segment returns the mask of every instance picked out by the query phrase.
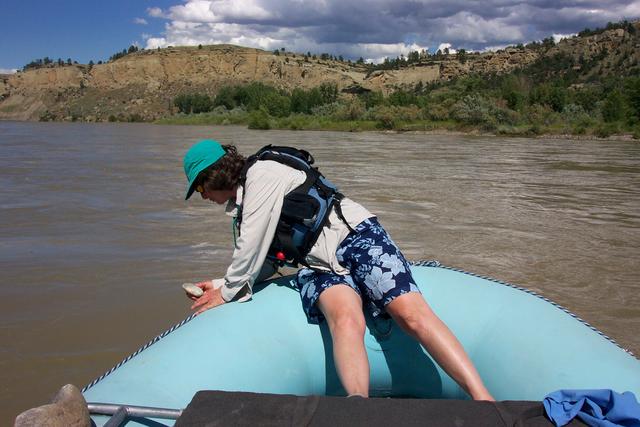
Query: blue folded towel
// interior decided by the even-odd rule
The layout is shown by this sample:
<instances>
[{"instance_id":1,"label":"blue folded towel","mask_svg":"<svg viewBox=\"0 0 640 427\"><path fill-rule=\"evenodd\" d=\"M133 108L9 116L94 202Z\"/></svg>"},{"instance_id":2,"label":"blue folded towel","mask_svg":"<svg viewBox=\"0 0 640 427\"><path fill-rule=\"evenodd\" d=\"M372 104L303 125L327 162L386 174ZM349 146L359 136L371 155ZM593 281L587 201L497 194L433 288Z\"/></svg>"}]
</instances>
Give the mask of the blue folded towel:
<instances>
[{"instance_id":1,"label":"blue folded towel","mask_svg":"<svg viewBox=\"0 0 640 427\"><path fill-rule=\"evenodd\" d=\"M589 426L604 427L622 426L627 427L640 427L640 405L632 392L625 392L621 394L607 389L596 389L592 390L559 390L549 394L544 398L543 403L547 416L554 422L557 427L563 426L570 422L576 416Z\"/></svg>"}]
</instances>

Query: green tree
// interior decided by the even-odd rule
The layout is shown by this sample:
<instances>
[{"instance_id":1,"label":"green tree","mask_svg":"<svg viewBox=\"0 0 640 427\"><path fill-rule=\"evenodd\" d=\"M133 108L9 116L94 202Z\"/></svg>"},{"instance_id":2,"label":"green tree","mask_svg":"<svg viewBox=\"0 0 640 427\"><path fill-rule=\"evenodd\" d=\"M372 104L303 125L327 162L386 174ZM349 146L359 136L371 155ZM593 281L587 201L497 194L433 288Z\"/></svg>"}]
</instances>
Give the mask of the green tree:
<instances>
[{"instance_id":1,"label":"green tree","mask_svg":"<svg viewBox=\"0 0 640 427\"><path fill-rule=\"evenodd\" d=\"M336 83L322 83L319 88L323 104L331 103L336 101L338 97L338 91Z\"/></svg>"},{"instance_id":2,"label":"green tree","mask_svg":"<svg viewBox=\"0 0 640 427\"><path fill-rule=\"evenodd\" d=\"M554 37L548 37L542 40L542 47L548 49L554 46L555 46L555 42L553 38Z\"/></svg>"},{"instance_id":3,"label":"green tree","mask_svg":"<svg viewBox=\"0 0 640 427\"><path fill-rule=\"evenodd\" d=\"M196 114L210 111L213 107L213 103L211 98L207 95L196 94L191 96L191 109L192 113Z\"/></svg>"},{"instance_id":4,"label":"green tree","mask_svg":"<svg viewBox=\"0 0 640 427\"><path fill-rule=\"evenodd\" d=\"M289 97L285 94L280 92L275 88L259 82L253 82L248 85L237 87L233 97L237 105L244 105L250 111L257 110L262 108L270 114L274 116L285 116L289 114L290 110L290 102Z\"/></svg>"},{"instance_id":5,"label":"green tree","mask_svg":"<svg viewBox=\"0 0 640 427\"><path fill-rule=\"evenodd\" d=\"M364 103L366 109L369 109L384 103L384 97L381 91L372 91L370 92L366 92L359 95L360 100Z\"/></svg>"},{"instance_id":6,"label":"green tree","mask_svg":"<svg viewBox=\"0 0 640 427\"><path fill-rule=\"evenodd\" d=\"M602 114L604 121L609 123L619 121L623 119L625 115L625 101L622 94L619 90L613 90L606 98L602 107Z\"/></svg>"},{"instance_id":7,"label":"green tree","mask_svg":"<svg viewBox=\"0 0 640 427\"><path fill-rule=\"evenodd\" d=\"M306 91L299 88L295 88L291 94L291 100L290 107L292 112L297 113L301 113L310 114L310 109L308 99L308 95Z\"/></svg>"},{"instance_id":8,"label":"green tree","mask_svg":"<svg viewBox=\"0 0 640 427\"><path fill-rule=\"evenodd\" d=\"M634 77L626 80L625 85L625 91L628 102L633 116L636 120L640 118L640 77Z\"/></svg>"},{"instance_id":9,"label":"green tree","mask_svg":"<svg viewBox=\"0 0 640 427\"><path fill-rule=\"evenodd\" d=\"M181 94L183 95L178 95L174 100L174 105L178 108L179 112L183 113L188 114L191 112L191 106L190 97L187 95Z\"/></svg>"},{"instance_id":10,"label":"green tree","mask_svg":"<svg viewBox=\"0 0 640 427\"><path fill-rule=\"evenodd\" d=\"M317 86L316 88L312 88L308 93L308 100L309 108L312 109L323 104L323 98L320 90Z\"/></svg>"},{"instance_id":11,"label":"green tree","mask_svg":"<svg viewBox=\"0 0 640 427\"><path fill-rule=\"evenodd\" d=\"M513 89L503 92L502 97L507 102L507 106L512 110L517 111L521 109L524 103L524 98L525 100L524 94Z\"/></svg>"},{"instance_id":12,"label":"green tree","mask_svg":"<svg viewBox=\"0 0 640 427\"><path fill-rule=\"evenodd\" d=\"M457 52L457 58L459 61L459 62L463 64L466 63L467 59L467 54L465 49L459 49Z\"/></svg>"},{"instance_id":13,"label":"green tree","mask_svg":"<svg viewBox=\"0 0 640 427\"><path fill-rule=\"evenodd\" d=\"M564 108L567 102L567 91L564 87L558 86L553 86L549 95L548 105L556 112L561 112Z\"/></svg>"},{"instance_id":14,"label":"green tree","mask_svg":"<svg viewBox=\"0 0 640 427\"><path fill-rule=\"evenodd\" d=\"M521 82L519 80L515 75L509 75L503 79L501 86L501 97L506 101L509 108L518 111L523 107L526 96L526 94L522 88Z\"/></svg>"},{"instance_id":15,"label":"green tree","mask_svg":"<svg viewBox=\"0 0 640 427\"><path fill-rule=\"evenodd\" d=\"M586 87L588 88L583 88L577 91L573 94L574 102L578 105L582 107L585 111L590 112L594 110L598 102L601 97L601 94L599 90L593 87Z\"/></svg>"},{"instance_id":16,"label":"green tree","mask_svg":"<svg viewBox=\"0 0 640 427\"><path fill-rule=\"evenodd\" d=\"M218 92L215 98L214 102L214 106L223 106L227 109L230 110L236 107L237 105L235 98L236 91L234 87L230 86L223 86Z\"/></svg>"},{"instance_id":17,"label":"green tree","mask_svg":"<svg viewBox=\"0 0 640 427\"><path fill-rule=\"evenodd\" d=\"M530 104L538 104L550 106L555 111L560 112L562 111L567 101L567 89L558 85L553 86L547 83L543 83L533 88L530 93L529 98Z\"/></svg>"},{"instance_id":18,"label":"green tree","mask_svg":"<svg viewBox=\"0 0 640 427\"><path fill-rule=\"evenodd\" d=\"M493 113L495 108L491 101L480 94L475 93L466 96L454 105L452 114L454 118L462 123L475 125L491 123Z\"/></svg>"},{"instance_id":19,"label":"green tree","mask_svg":"<svg viewBox=\"0 0 640 427\"><path fill-rule=\"evenodd\" d=\"M269 114L270 115L276 117L285 117L289 115L291 111L291 105L290 98L283 94L274 91L267 93L264 100L264 104L261 105L261 108L266 108Z\"/></svg>"},{"instance_id":20,"label":"green tree","mask_svg":"<svg viewBox=\"0 0 640 427\"><path fill-rule=\"evenodd\" d=\"M249 116L248 124L248 128L251 129L267 130L271 128L269 117L269 115L265 109L257 109L259 110L252 111Z\"/></svg>"},{"instance_id":21,"label":"green tree","mask_svg":"<svg viewBox=\"0 0 640 427\"><path fill-rule=\"evenodd\" d=\"M177 96L174 100L174 104L182 114L183 113L187 114L196 113L194 114L211 111L213 106L213 102L208 95L192 94L184 94Z\"/></svg>"},{"instance_id":22,"label":"green tree","mask_svg":"<svg viewBox=\"0 0 640 427\"><path fill-rule=\"evenodd\" d=\"M389 95L388 100L390 105L400 106L404 106L415 105L417 100L415 94L401 90L398 90Z\"/></svg>"}]
</instances>

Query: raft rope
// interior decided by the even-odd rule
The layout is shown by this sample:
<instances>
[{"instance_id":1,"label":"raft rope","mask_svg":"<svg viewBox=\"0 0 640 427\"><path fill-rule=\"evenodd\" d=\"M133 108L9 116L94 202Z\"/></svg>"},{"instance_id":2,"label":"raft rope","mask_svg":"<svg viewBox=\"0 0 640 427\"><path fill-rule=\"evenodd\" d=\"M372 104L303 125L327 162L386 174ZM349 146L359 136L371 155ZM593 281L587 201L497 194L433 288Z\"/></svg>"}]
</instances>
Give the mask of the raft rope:
<instances>
[{"instance_id":1,"label":"raft rope","mask_svg":"<svg viewBox=\"0 0 640 427\"><path fill-rule=\"evenodd\" d=\"M462 273L513 288L524 292L541 299L549 303L563 311L627 353L637 359L633 352L619 345L616 341L605 334L562 306L535 292L508 282L501 281L487 276L480 275L456 268L443 265L436 260L421 260L417 261L409 261L410 264L416 266L441 268ZM132 354L127 357L112 368L83 388L81 391L83 393L92 387L133 358L169 334L190 321L196 316L194 313L151 340Z\"/></svg>"},{"instance_id":2,"label":"raft rope","mask_svg":"<svg viewBox=\"0 0 640 427\"><path fill-rule=\"evenodd\" d=\"M81 391L83 393L116 370L123 365L143 351L163 338L175 330L192 320L196 316L195 312L180 322L151 340L132 354L127 357L112 368L83 388Z\"/></svg>"}]
</instances>

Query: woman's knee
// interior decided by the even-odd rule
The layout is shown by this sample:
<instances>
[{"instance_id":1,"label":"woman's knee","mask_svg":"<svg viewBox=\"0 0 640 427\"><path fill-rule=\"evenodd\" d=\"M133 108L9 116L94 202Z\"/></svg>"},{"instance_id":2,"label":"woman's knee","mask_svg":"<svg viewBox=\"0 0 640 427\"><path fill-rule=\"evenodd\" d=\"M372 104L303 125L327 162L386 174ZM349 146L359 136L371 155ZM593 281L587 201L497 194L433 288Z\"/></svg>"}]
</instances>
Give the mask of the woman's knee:
<instances>
[{"instance_id":1,"label":"woman's knee","mask_svg":"<svg viewBox=\"0 0 640 427\"><path fill-rule=\"evenodd\" d=\"M363 313L361 310L341 310L333 315L331 319L328 319L330 329L333 334L350 334L364 335L366 325Z\"/></svg>"},{"instance_id":2,"label":"woman's knee","mask_svg":"<svg viewBox=\"0 0 640 427\"><path fill-rule=\"evenodd\" d=\"M365 321L362 309L362 302L359 295L351 288L345 285L338 285L325 290L321 295L318 304L327 321L332 334L339 333L353 333L364 334L365 328Z\"/></svg>"},{"instance_id":3,"label":"woman's knee","mask_svg":"<svg viewBox=\"0 0 640 427\"><path fill-rule=\"evenodd\" d=\"M418 336L422 332L427 332L429 329L429 324L426 318L418 313L414 312L404 312L393 317L403 330L414 337Z\"/></svg>"},{"instance_id":4,"label":"woman's knee","mask_svg":"<svg viewBox=\"0 0 640 427\"><path fill-rule=\"evenodd\" d=\"M403 330L413 336L423 333L428 332L431 323L433 322L435 315L428 306L420 294L414 293L402 295L392 302L386 308L387 311ZM408 298L402 298L406 295Z\"/></svg>"}]
</instances>

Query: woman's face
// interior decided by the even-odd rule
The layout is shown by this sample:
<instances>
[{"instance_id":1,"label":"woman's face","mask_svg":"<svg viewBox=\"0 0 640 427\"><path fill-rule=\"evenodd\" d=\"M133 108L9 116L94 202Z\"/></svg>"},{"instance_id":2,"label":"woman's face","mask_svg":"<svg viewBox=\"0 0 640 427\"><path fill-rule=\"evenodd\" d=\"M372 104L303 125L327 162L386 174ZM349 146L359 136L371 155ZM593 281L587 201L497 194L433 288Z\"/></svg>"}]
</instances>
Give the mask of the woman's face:
<instances>
[{"instance_id":1,"label":"woman's face","mask_svg":"<svg viewBox=\"0 0 640 427\"><path fill-rule=\"evenodd\" d=\"M230 199L234 199L236 196L236 189L230 190L209 190L205 188L200 194L203 199L212 201L218 204L223 204L227 203Z\"/></svg>"}]
</instances>

